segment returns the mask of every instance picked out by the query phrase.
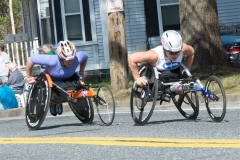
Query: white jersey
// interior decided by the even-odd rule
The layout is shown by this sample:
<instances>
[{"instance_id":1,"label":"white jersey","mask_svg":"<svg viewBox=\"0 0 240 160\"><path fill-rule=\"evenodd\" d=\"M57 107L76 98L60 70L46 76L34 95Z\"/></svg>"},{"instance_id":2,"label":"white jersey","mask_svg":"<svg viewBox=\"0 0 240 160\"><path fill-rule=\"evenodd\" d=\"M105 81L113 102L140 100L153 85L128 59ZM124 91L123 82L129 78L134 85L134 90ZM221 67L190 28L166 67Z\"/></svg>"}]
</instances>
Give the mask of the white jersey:
<instances>
[{"instance_id":1,"label":"white jersey","mask_svg":"<svg viewBox=\"0 0 240 160\"><path fill-rule=\"evenodd\" d=\"M175 62L170 61L166 55L164 54L163 50L163 46L158 46L152 49L152 50L156 52L158 55L158 59L156 63L156 68L161 71L166 70L171 70L175 69L179 67L182 61L183 57L183 53L181 50L179 55Z\"/></svg>"},{"instance_id":2,"label":"white jersey","mask_svg":"<svg viewBox=\"0 0 240 160\"><path fill-rule=\"evenodd\" d=\"M9 63L10 59L9 61L9 57L7 53L3 52L0 54L0 76L6 76L7 75L7 71L6 64Z\"/></svg>"}]
</instances>

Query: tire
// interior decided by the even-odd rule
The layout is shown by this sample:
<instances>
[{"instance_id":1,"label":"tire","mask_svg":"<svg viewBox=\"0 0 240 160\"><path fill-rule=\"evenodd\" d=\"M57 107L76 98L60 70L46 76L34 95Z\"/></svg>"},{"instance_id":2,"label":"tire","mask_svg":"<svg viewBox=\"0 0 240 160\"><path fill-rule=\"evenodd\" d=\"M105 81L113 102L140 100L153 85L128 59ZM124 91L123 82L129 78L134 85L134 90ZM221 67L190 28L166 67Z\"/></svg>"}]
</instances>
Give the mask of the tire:
<instances>
[{"instance_id":1,"label":"tire","mask_svg":"<svg viewBox=\"0 0 240 160\"><path fill-rule=\"evenodd\" d=\"M33 85L28 96L26 107L26 121L27 125L30 130L37 130L42 124L47 114L50 102L51 96L51 89L48 85L47 79L43 73L41 73L37 78L36 83L37 84Z\"/></svg>"},{"instance_id":2,"label":"tire","mask_svg":"<svg viewBox=\"0 0 240 160\"><path fill-rule=\"evenodd\" d=\"M143 87L137 85L136 82L133 84L131 92L130 103L131 112L132 118L136 125L145 125L149 120L153 113L155 106L157 98L158 88L158 84L152 64L148 63L145 63L140 66L139 72L140 76L144 76L148 78L149 80L149 84Z\"/></svg>"},{"instance_id":3,"label":"tire","mask_svg":"<svg viewBox=\"0 0 240 160\"><path fill-rule=\"evenodd\" d=\"M224 119L226 112L226 97L224 88L219 78L215 76L210 76L207 80L205 86L205 90L207 93L211 98L207 97L205 98L205 102L208 113L212 120L216 122L220 122Z\"/></svg>"},{"instance_id":4,"label":"tire","mask_svg":"<svg viewBox=\"0 0 240 160\"><path fill-rule=\"evenodd\" d=\"M75 115L82 123L87 124L91 124L93 120L94 116L94 111L92 102L90 98L82 98L77 100L77 103L69 102L69 105L71 109Z\"/></svg>"},{"instance_id":5,"label":"tire","mask_svg":"<svg viewBox=\"0 0 240 160\"><path fill-rule=\"evenodd\" d=\"M101 121L102 121L103 124L108 126L111 125L114 119L115 115L115 102L113 94L110 88L107 84L101 84L98 88L97 93L96 91L96 96L94 97L94 101L97 107L97 111Z\"/></svg>"},{"instance_id":6,"label":"tire","mask_svg":"<svg viewBox=\"0 0 240 160\"><path fill-rule=\"evenodd\" d=\"M197 92L185 92L179 95L174 96L172 99L176 107L181 114L187 119L191 120L195 120L197 117L199 113L199 100ZM178 99L175 98L179 97L178 98Z\"/></svg>"}]
</instances>

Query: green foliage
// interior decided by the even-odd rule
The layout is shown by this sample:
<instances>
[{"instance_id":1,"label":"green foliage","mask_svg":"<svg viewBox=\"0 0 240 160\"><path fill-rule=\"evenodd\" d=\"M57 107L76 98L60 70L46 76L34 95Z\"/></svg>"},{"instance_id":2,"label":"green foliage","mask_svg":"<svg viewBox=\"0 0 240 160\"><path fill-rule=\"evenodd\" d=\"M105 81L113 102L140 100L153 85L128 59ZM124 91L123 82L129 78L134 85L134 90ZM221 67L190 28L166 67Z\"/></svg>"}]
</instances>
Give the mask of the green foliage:
<instances>
[{"instance_id":1,"label":"green foliage","mask_svg":"<svg viewBox=\"0 0 240 160\"><path fill-rule=\"evenodd\" d=\"M0 40L4 39L4 36L8 34L12 34L11 23L10 19L9 6L9 0L1 0L0 7ZM22 33L22 22L21 13L20 0L12 0L12 4L13 10L14 19L16 34L18 34Z\"/></svg>"},{"instance_id":2,"label":"green foliage","mask_svg":"<svg viewBox=\"0 0 240 160\"><path fill-rule=\"evenodd\" d=\"M3 17L7 15L8 13L9 8L8 5L9 5L8 2L9 4L8 0L1 0L0 7L0 17Z\"/></svg>"},{"instance_id":3,"label":"green foliage","mask_svg":"<svg viewBox=\"0 0 240 160\"><path fill-rule=\"evenodd\" d=\"M107 79L103 80L103 82L97 83L95 83L91 84L94 86L98 86L102 83L106 83L107 85L111 86L111 82L110 79Z\"/></svg>"},{"instance_id":4,"label":"green foliage","mask_svg":"<svg viewBox=\"0 0 240 160\"><path fill-rule=\"evenodd\" d=\"M13 0L13 10L15 25L16 34L18 34L22 33L22 21L21 12L21 8L19 0Z\"/></svg>"}]
</instances>

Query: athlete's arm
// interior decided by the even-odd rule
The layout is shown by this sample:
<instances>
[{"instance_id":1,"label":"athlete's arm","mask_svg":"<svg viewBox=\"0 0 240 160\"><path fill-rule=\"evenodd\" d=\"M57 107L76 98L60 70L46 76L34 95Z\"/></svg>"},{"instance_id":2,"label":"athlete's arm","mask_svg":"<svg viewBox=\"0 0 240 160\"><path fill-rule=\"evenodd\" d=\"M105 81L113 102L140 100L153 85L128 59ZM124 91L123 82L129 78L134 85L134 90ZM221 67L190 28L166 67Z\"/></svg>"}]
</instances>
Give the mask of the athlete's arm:
<instances>
[{"instance_id":1,"label":"athlete's arm","mask_svg":"<svg viewBox=\"0 0 240 160\"><path fill-rule=\"evenodd\" d=\"M81 76L83 80L84 78L84 72L87 62L88 58L88 54L86 52L82 51L77 51L76 54L76 56L78 60L80 63L79 73Z\"/></svg>"},{"instance_id":2,"label":"athlete's arm","mask_svg":"<svg viewBox=\"0 0 240 160\"><path fill-rule=\"evenodd\" d=\"M184 57L185 55L184 63L186 67L190 70L194 59L194 52L195 54L193 47L190 47L192 46L185 44L187 43L183 43L183 47L182 49Z\"/></svg>"},{"instance_id":3,"label":"athlete's arm","mask_svg":"<svg viewBox=\"0 0 240 160\"><path fill-rule=\"evenodd\" d=\"M30 57L29 57L27 61L26 68L26 70L27 82L31 84L34 84L36 81L34 77L32 77L32 69L34 65L31 60Z\"/></svg>"},{"instance_id":4,"label":"athlete's arm","mask_svg":"<svg viewBox=\"0 0 240 160\"><path fill-rule=\"evenodd\" d=\"M147 84L147 82L145 78L141 77L140 76L138 70L138 68L137 63L148 62L152 62L153 64L157 62L158 58L158 56L156 52L152 50L147 50L149 51L141 52L136 52L130 55L129 54L128 60L129 66L132 72L133 77L138 85L142 86Z\"/></svg>"},{"instance_id":5,"label":"athlete's arm","mask_svg":"<svg viewBox=\"0 0 240 160\"><path fill-rule=\"evenodd\" d=\"M80 74L82 78L83 80L84 78L84 72L87 62L87 60L86 60L80 63L79 75Z\"/></svg>"}]
</instances>

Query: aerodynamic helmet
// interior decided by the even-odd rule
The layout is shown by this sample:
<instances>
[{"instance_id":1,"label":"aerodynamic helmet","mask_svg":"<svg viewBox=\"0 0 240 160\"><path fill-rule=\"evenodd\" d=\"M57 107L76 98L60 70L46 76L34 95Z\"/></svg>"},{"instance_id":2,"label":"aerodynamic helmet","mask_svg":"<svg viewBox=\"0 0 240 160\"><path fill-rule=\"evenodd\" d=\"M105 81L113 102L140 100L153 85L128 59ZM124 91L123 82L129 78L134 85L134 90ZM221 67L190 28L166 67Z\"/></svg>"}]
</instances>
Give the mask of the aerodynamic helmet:
<instances>
[{"instance_id":1,"label":"aerodynamic helmet","mask_svg":"<svg viewBox=\"0 0 240 160\"><path fill-rule=\"evenodd\" d=\"M73 43L67 40L64 41L60 41L58 44L57 53L60 58L60 59L68 61L69 60L75 59L74 58L76 54L76 49Z\"/></svg>"},{"instance_id":2,"label":"aerodynamic helmet","mask_svg":"<svg viewBox=\"0 0 240 160\"><path fill-rule=\"evenodd\" d=\"M182 38L180 34L176 31L172 30L167 30L169 31L165 31L162 35L161 40L162 45L165 50L171 54L176 54L181 51L182 47Z\"/></svg>"}]
</instances>

